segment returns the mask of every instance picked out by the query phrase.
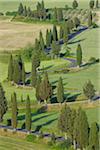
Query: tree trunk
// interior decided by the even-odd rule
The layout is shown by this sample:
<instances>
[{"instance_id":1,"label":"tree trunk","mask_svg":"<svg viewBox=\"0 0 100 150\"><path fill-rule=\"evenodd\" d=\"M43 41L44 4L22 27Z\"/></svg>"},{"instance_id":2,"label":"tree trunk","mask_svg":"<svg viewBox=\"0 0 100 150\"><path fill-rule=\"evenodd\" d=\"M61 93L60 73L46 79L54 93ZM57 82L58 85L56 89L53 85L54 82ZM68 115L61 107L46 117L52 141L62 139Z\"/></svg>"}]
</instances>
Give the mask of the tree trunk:
<instances>
[{"instance_id":1,"label":"tree trunk","mask_svg":"<svg viewBox=\"0 0 100 150\"><path fill-rule=\"evenodd\" d=\"M47 106L47 101L45 100L44 101L44 102Z\"/></svg>"},{"instance_id":2,"label":"tree trunk","mask_svg":"<svg viewBox=\"0 0 100 150\"><path fill-rule=\"evenodd\" d=\"M67 141L68 136L67 138L67 133L65 133L65 138Z\"/></svg>"},{"instance_id":3,"label":"tree trunk","mask_svg":"<svg viewBox=\"0 0 100 150\"><path fill-rule=\"evenodd\" d=\"M76 150L77 148L75 139L73 142L74 148Z\"/></svg>"}]
</instances>

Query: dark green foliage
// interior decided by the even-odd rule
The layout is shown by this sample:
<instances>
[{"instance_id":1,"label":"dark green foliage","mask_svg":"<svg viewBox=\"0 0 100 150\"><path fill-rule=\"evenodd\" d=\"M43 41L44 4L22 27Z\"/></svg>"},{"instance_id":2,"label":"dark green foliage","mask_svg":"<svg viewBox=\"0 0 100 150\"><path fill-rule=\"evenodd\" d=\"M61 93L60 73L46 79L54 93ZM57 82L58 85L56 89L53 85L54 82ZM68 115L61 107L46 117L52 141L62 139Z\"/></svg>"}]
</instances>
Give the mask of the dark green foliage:
<instances>
[{"instance_id":1,"label":"dark green foliage","mask_svg":"<svg viewBox=\"0 0 100 150\"><path fill-rule=\"evenodd\" d=\"M40 30L39 42L40 40L40 47L43 52L45 48L45 45L42 32Z\"/></svg>"},{"instance_id":2,"label":"dark green foliage","mask_svg":"<svg viewBox=\"0 0 100 150\"><path fill-rule=\"evenodd\" d=\"M88 25L89 27L92 26L92 12L90 11L88 15Z\"/></svg>"},{"instance_id":3,"label":"dark green foliage","mask_svg":"<svg viewBox=\"0 0 100 150\"><path fill-rule=\"evenodd\" d=\"M37 10L36 14L37 12L37 17L42 20L45 20L46 18L46 10L44 5L44 1L40 2L42 3L38 2L37 5Z\"/></svg>"},{"instance_id":4,"label":"dark green foliage","mask_svg":"<svg viewBox=\"0 0 100 150\"><path fill-rule=\"evenodd\" d=\"M30 100L30 99L28 94L26 101L26 115L25 120L26 118L25 127L26 125L26 130L29 131L31 130L31 113Z\"/></svg>"},{"instance_id":5,"label":"dark green foliage","mask_svg":"<svg viewBox=\"0 0 100 150\"><path fill-rule=\"evenodd\" d=\"M95 5L94 0L90 0L89 5L92 10L94 7L94 3Z\"/></svg>"},{"instance_id":6,"label":"dark green foliage","mask_svg":"<svg viewBox=\"0 0 100 150\"><path fill-rule=\"evenodd\" d=\"M100 1L96 0L96 8L99 8L99 2Z\"/></svg>"},{"instance_id":7,"label":"dark green foliage","mask_svg":"<svg viewBox=\"0 0 100 150\"><path fill-rule=\"evenodd\" d=\"M51 41L50 43L50 39L49 35L50 37L49 32L47 28L46 35L46 47L50 47Z\"/></svg>"},{"instance_id":8,"label":"dark green foliage","mask_svg":"<svg viewBox=\"0 0 100 150\"><path fill-rule=\"evenodd\" d=\"M78 144L80 148L81 149L86 148L88 146L89 136L89 126L86 114L80 107L79 109L76 116L74 124L74 138L75 140Z\"/></svg>"},{"instance_id":9,"label":"dark green foliage","mask_svg":"<svg viewBox=\"0 0 100 150\"><path fill-rule=\"evenodd\" d=\"M76 9L78 6L78 2L75 0L74 0L72 4L73 9Z\"/></svg>"},{"instance_id":10,"label":"dark green foliage","mask_svg":"<svg viewBox=\"0 0 100 150\"><path fill-rule=\"evenodd\" d=\"M41 81L41 77L39 76L38 76L36 84L36 98L38 102L40 102L40 98L39 94Z\"/></svg>"},{"instance_id":11,"label":"dark green foliage","mask_svg":"<svg viewBox=\"0 0 100 150\"><path fill-rule=\"evenodd\" d=\"M70 107L69 107L65 104L61 111L58 121L58 127L60 130L61 131L65 133L68 133L69 132L70 124L71 111Z\"/></svg>"},{"instance_id":12,"label":"dark green foliage","mask_svg":"<svg viewBox=\"0 0 100 150\"><path fill-rule=\"evenodd\" d=\"M99 150L99 131L98 126L96 122L92 123L91 125L89 137L89 149L92 150Z\"/></svg>"},{"instance_id":13,"label":"dark green foliage","mask_svg":"<svg viewBox=\"0 0 100 150\"><path fill-rule=\"evenodd\" d=\"M64 33L62 25L60 27L59 35L59 39L63 39Z\"/></svg>"},{"instance_id":14,"label":"dark green foliage","mask_svg":"<svg viewBox=\"0 0 100 150\"><path fill-rule=\"evenodd\" d=\"M23 15L24 7L23 9L23 4L21 2L18 8L18 13L19 15Z\"/></svg>"},{"instance_id":15,"label":"dark green foliage","mask_svg":"<svg viewBox=\"0 0 100 150\"><path fill-rule=\"evenodd\" d=\"M23 15L25 18L27 15L27 10L26 6L24 6Z\"/></svg>"},{"instance_id":16,"label":"dark green foliage","mask_svg":"<svg viewBox=\"0 0 100 150\"><path fill-rule=\"evenodd\" d=\"M22 83L25 84L25 77L26 77L24 63L22 66Z\"/></svg>"},{"instance_id":17,"label":"dark green foliage","mask_svg":"<svg viewBox=\"0 0 100 150\"><path fill-rule=\"evenodd\" d=\"M53 17L54 21L57 21L57 8L55 6L54 11Z\"/></svg>"},{"instance_id":18,"label":"dark green foliage","mask_svg":"<svg viewBox=\"0 0 100 150\"><path fill-rule=\"evenodd\" d=\"M61 49L60 45L55 42L57 41L53 41L51 46L52 48L52 52L53 58L56 57L60 56L59 55L59 53Z\"/></svg>"},{"instance_id":19,"label":"dark green foliage","mask_svg":"<svg viewBox=\"0 0 100 150\"><path fill-rule=\"evenodd\" d=\"M84 85L83 90L84 94L87 98L91 100L95 95L95 91L94 86L91 82L90 80Z\"/></svg>"},{"instance_id":20,"label":"dark green foliage","mask_svg":"<svg viewBox=\"0 0 100 150\"><path fill-rule=\"evenodd\" d=\"M79 43L77 49L76 53L77 61L77 65L80 67L82 63L82 49L80 44Z\"/></svg>"},{"instance_id":21,"label":"dark green foliage","mask_svg":"<svg viewBox=\"0 0 100 150\"><path fill-rule=\"evenodd\" d=\"M8 109L7 104L7 100L5 96L5 93L1 84L0 82L0 122L4 121L3 120L3 117L5 113L6 113Z\"/></svg>"},{"instance_id":22,"label":"dark green foliage","mask_svg":"<svg viewBox=\"0 0 100 150\"><path fill-rule=\"evenodd\" d=\"M76 17L74 19L74 26L77 28L80 24L80 20Z\"/></svg>"},{"instance_id":23,"label":"dark green foliage","mask_svg":"<svg viewBox=\"0 0 100 150\"><path fill-rule=\"evenodd\" d=\"M52 87L49 81L47 71L44 76L44 78L41 82L40 86L39 95L42 101L43 99L45 103L46 103L48 99L52 96Z\"/></svg>"},{"instance_id":24,"label":"dark green foliage","mask_svg":"<svg viewBox=\"0 0 100 150\"><path fill-rule=\"evenodd\" d=\"M31 7L28 7L27 12L27 16L30 17L32 16L32 12L30 8Z\"/></svg>"},{"instance_id":25,"label":"dark green foliage","mask_svg":"<svg viewBox=\"0 0 100 150\"><path fill-rule=\"evenodd\" d=\"M17 102L16 93L14 92L11 96L11 101L12 115L12 125L13 129L16 129L17 127L17 115L18 111L17 106Z\"/></svg>"},{"instance_id":26,"label":"dark green foliage","mask_svg":"<svg viewBox=\"0 0 100 150\"><path fill-rule=\"evenodd\" d=\"M20 67L17 59L15 60L14 61L14 68L13 77L13 81L18 84L18 82L19 84L21 80Z\"/></svg>"},{"instance_id":27,"label":"dark green foliage","mask_svg":"<svg viewBox=\"0 0 100 150\"><path fill-rule=\"evenodd\" d=\"M62 78L60 77L58 82L57 91L57 100L60 104L61 103L64 101L64 90Z\"/></svg>"},{"instance_id":28,"label":"dark green foliage","mask_svg":"<svg viewBox=\"0 0 100 150\"><path fill-rule=\"evenodd\" d=\"M58 40L58 36L57 29L56 25L53 25L53 40L56 41Z\"/></svg>"},{"instance_id":29,"label":"dark green foliage","mask_svg":"<svg viewBox=\"0 0 100 150\"><path fill-rule=\"evenodd\" d=\"M57 13L57 18L58 22L64 21L63 20L63 12L61 8L58 8Z\"/></svg>"},{"instance_id":30,"label":"dark green foliage","mask_svg":"<svg viewBox=\"0 0 100 150\"><path fill-rule=\"evenodd\" d=\"M63 29L64 32L63 37L63 42L66 43L68 42L68 36L69 30L67 25L65 21Z\"/></svg>"},{"instance_id":31,"label":"dark green foliage","mask_svg":"<svg viewBox=\"0 0 100 150\"><path fill-rule=\"evenodd\" d=\"M13 69L14 71L13 64L13 58L11 54L10 57L8 67L8 80L11 81L13 80Z\"/></svg>"},{"instance_id":32,"label":"dark green foliage","mask_svg":"<svg viewBox=\"0 0 100 150\"><path fill-rule=\"evenodd\" d=\"M37 70L36 70L38 66L39 68L40 63L40 59L38 53L34 53L36 54L33 54L32 61L32 65L31 78L31 84L34 88L36 86L37 78Z\"/></svg>"}]
</instances>

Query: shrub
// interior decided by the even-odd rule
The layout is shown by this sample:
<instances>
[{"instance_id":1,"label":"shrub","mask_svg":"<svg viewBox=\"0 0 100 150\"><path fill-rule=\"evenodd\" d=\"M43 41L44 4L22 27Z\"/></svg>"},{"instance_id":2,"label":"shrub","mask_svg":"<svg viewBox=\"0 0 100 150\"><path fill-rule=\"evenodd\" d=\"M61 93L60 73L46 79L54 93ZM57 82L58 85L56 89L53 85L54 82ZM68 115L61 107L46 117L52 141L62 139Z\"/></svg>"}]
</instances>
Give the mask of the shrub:
<instances>
[{"instance_id":1,"label":"shrub","mask_svg":"<svg viewBox=\"0 0 100 150\"><path fill-rule=\"evenodd\" d=\"M32 134L28 134L30 135L27 135L26 140L30 142L32 142L36 140L36 136Z\"/></svg>"},{"instance_id":2,"label":"shrub","mask_svg":"<svg viewBox=\"0 0 100 150\"><path fill-rule=\"evenodd\" d=\"M12 12L7 11L6 14L6 16L16 16L17 14L18 13L14 11Z\"/></svg>"},{"instance_id":3,"label":"shrub","mask_svg":"<svg viewBox=\"0 0 100 150\"><path fill-rule=\"evenodd\" d=\"M0 16L3 16L4 15L1 11L0 14Z\"/></svg>"},{"instance_id":4,"label":"shrub","mask_svg":"<svg viewBox=\"0 0 100 150\"><path fill-rule=\"evenodd\" d=\"M92 23L92 27L94 28L98 28L99 27L96 23Z\"/></svg>"},{"instance_id":5,"label":"shrub","mask_svg":"<svg viewBox=\"0 0 100 150\"><path fill-rule=\"evenodd\" d=\"M88 63L95 63L96 62L96 58L94 57L92 57L90 58Z\"/></svg>"}]
</instances>

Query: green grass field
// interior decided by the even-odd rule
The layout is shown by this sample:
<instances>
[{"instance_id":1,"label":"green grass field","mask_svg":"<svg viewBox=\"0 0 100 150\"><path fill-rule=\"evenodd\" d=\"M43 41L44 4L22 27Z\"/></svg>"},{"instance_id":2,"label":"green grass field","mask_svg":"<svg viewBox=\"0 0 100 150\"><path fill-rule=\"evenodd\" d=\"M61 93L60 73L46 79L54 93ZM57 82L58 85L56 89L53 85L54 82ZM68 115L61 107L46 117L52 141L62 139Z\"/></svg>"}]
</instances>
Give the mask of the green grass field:
<instances>
[{"instance_id":1,"label":"green grass field","mask_svg":"<svg viewBox=\"0 0 100 150\"><path fill-rule=\"evenodd\" d=\"M0 150L50 150L46 144L38 143L34 143L28 142L24 140L16 138L12 138L4 136L0 136Z\"/></svg>"},{"instance_id":2,"label":"green grass field","mask_svg":"<svg viewBox=\"0 0 100 150\"><path fill-rule=\"evenodd\" d=\"M20 2L21 2L26 5L29 6L31 6L32 9L35 9L36 7L37 2L42 0L0 0L0 11L6 12L7 11L16 11ZM59 7L65 7L65 5L69 5L67 6L72 7L72 0L66 0L68 1L64 0L49 0L51 1L47 0L44 0L46 8L47 6L47 8L56 7L54 6ZM89 0L78 0L79 4L79 8L89 8L89 7L88 3L89 5Z\"/></svg>"}]
</instances>

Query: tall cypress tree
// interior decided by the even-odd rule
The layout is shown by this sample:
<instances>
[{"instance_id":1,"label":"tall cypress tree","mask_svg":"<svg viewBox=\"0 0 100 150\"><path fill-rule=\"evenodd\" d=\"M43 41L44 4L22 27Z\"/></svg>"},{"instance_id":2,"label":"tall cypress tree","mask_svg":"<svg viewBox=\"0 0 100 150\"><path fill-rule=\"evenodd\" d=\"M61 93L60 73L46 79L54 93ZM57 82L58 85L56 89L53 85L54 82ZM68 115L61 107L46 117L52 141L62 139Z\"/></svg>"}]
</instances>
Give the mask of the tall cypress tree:
<instances>
[{"instance_id":1,"label":"tall cypress tree","mask_svg":"<svg viewBox=\"0 0 100 150\"><path fill-rule=\"evenodd\" d=\"M65 23L64 25L64 29L63 38L63 42L66 43L68 42L68 26L67 28Z\"/></svg>"},{"instance_id":2,"label":"tall cypress tree","mask_svg":"<svg viewBox=\"0 0 100 150\"><path fill-rule=\"evenodd\" d=\"M99 2L100 1L96 0L96 8L99 8Z\"/></svg>"},{"instance_id":3,"label":"tall cypress tree","mask_svg":"<svg viewBox=\"0 0 100 150\"><path fill-rule=\"evenodd\" d=\"M57 21L57 8L55 6L54 11L53 17L54 21Z\"/></svg>"},{"instance_id":4,"label":"tall cypress tree","mask_svg":"<svg viewBox=\"0 0 100 150\"><path fill-rule=\"evenodd\" d=\"M77 65L80 67L82 63L82 49L80 44L79 43L77 49L76 53L77 61Z\"/></svg>"},{"instance_id":5,"label":"tall cypress tree","mask_svg":"<svg viewBox=\"0 0 100 150\"><path fill-rule=\"evenodd\" d=\"M25 116L26 120L25 124L26 128L26 129L29 133L31 129L31 113L30 100L29 95L27 96L26 105L26 118Z\"/></svg>"},{"instance_id":6,"label":"tall cypress tree","mask_svg":"<svg viewBox=\"0 0 100 150\"><path fill-rule=\"evenodd\" d=\"M89 126L86 114L80 107L79 109L75 120L74 129L74 138L78 144L81 150L83 150L84 147L85 149L88 145L89 137Z\"/></svg>"},{"instance_id":7,"label":"tall cypress tree","mask_svg":"<svg viewBox=\"0 0 100 150\"><path fill-rule=\"evenodd\" d=\"M23 15L25 18L27 15L27 10L26 6L24 6Z\"/></svg>"},{"instance_id":8,"label":"tall cypress tree","mask_svg":"<svg viewBox=\"0 0 100 150\"><path fill-rule=\"evenodd\" d=\"M99 150L99 131L98 126L96 122L92 123L91 126L89 136L89 149L92 150Z\"/></svg>"},{"instance_id":9,"label":"tall cypress tree","mask_svg":"<svg viewBox=\"0 0 100 150\"><path fill-rule=\"evenodd\" d=\"M42 101L43 99L45 103L46 103L48 99L52 96L52 87L49 81L47 71L44 76L44 78L41 82L40 86L39 95Z\"/></svg>"},{"instance_id":10,"label":"tall cypress tree","mask_svg":"<svg viewBox=\"0 0 100 150\"><path fill-rule=\"evenodd\" d=\"M18 8L18 13L19 15L23 15L24 7L23 9L23 4L21 2Z\"/></svg>"},{"instance_id":11,"label":"tall cypress tree","mask_svg":"<svg viewBox=\"0 0 100 150\"><path fill-rule=\"evenodd\" d=\"M56 41L58 40L58 36L57 29L56 25L53 25L53 40Z\"/></svg>"},{"instance_id":12,"label":"tall cypress tree","mask_svg":"<svg viewBox=\"0 0 100 150\"><path fill-rule=\"evenodd\" d=\"M57 18L58 22L64 21L63 20L63 12L61 8L60 7L57 11Z\"/></svg>"},{"instance_id":13,"label":"tall cypress tree","mask_svg":"<svg viewBox=\"0 0 100 150\"><path fill-rule=\"evenodd\" d=\"M25 71L24 62L22 65L22 81L24 85L25 83L25 75L26 77Z\"/></svg>"},{"instance_id":14,"label":"tall cypress tree","mask_svg":"<svg viewBox=\"0 0 100 150\"><path fill-rule=\"evenodd\" d=\"M0 82L0 122L4 121L3 120L3 117L6 112L7 112L8 108L7 104L7 100L5 96L5 93L1 84Z\"/></svg>"},{"instance_id":15,"label":"tall cypress tree","mask_svg":"<svg viewBox=\"0 0 100 150\"><path fill-rule=\"evenodd\" d=\"M14 71L13 64L13 58L11 54L10 57L8 67L8 80L11 81L13 80L13 69Z\"/></svg>"},{"instance_id":16,"label":"tall cypress tree","mask_svg":"<svg viewBox=\"0 0 100 150\"><path fill-rule=\"evenodd\" d=\"M49 32L47 28L46 35L46 47L50 47L50 43L49 36Z\"/></svg>"},{"instance_id":17,"label":"tall cypress tree","mask_svg":"<svg viewBox=\"0 0 100 150\"><path fill-rule=\"evenodd\" d=\"M94 0L90 0L89 5L92 10L94 8L94 4L95 4Z\"/></svg>"},{"instance_id":18,"label":"tall cypress tree","mask_svg":"<svg viewBox=\"0 0 100 150\"><path fill-rule=\"evenodd\" d=\"M53 41L51 46L52 48L53 59L55 56L55 58L59 56L59 53L61 49L60 45L55 42L57 41Z\"/></svg>"},{"instance_id":19,"label":"tall cypress tree","mask_svg":"<svg viewBox=\"0 0 100 150\"><path fill-rule=\"evenodd\" d=\"M40 30L40 35L39 39L42 52L43 50L44 52L45 46L43 35L41 31Z\"/></svg>"},{"instance_id":20,"label":"tall cypress tree","mask_svg":"<svg viewBox=\"0 0 100 150\"><path fill-rule=\"evenodd\" d=\"M60 27L59 35L59 39L63 39L64 33L62 25Z\"/></svg>"},{"instance_id":21,"label":"tall cypress tree","mask_svg":"<svg viewBox=\"0 0 100 150\"><path fill-rule=\"evenodd\" d=\"M13 129L16 129L17 127L17 110L18 112L17 106L17 102L16 93L15 92L11 95L11 99L12 113L12 125Z\"/></svg>"},{"instance_id":22,"label":"tall cypress tree","mask_svg":"<svg viewBox=\"0 0 100 150\"><path fill-rule=\"evenodd\" d=\"M92 26L92 12L90 11L88 15L88 25L89 27Z\"/></svg>"},{"instance_id":23,"label":"tall cypress tree","mask_svg":"<svg viewBox=\"0 0 100 150\"><path fill-rule=\"evenodd\" d=\"M18 84L20 82L21 76L20 71L20 67L17 59L15 60L14 61L14 68L13 77L13 81Z\"/></svg>"},{"instance_id":24,"label":"tall cypress tree","mask_svg":"<svg viewBox=\"0 0 100 150\"><path fill-rule=\"evenodd\" d=\"M60 77L58 82L57 91L57 100L60 104L61 103L64 101L64 91L62 78Z\"/></svg>"},{"instance_id":25,"label":"tall cypress tree","mask_svg":"<svg viewBox=\"0 0 100 150\"><path fill-rule=\"evenodd\" d=\"M32 65L31 78L31 84L34 88L36 86L37 76L37 69L36 71L37 67L39 67L40 63L40 59L38 53L33 54L35 53L33 53L32 60Z\"/></svg>"},{"instance_id":26,"label":"tall cypress tree","mask_svg":"<svg viewBox=\"0 0 100 150\"><path fill-rule=\"evenodd\" d=\"M40 102L40 98L39 94L40 90L41 78L40 76L37 77L36 90L36 98L38 102Z\"/></svg>"}]
</instances>

